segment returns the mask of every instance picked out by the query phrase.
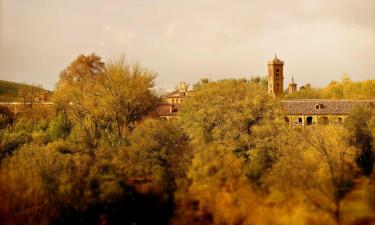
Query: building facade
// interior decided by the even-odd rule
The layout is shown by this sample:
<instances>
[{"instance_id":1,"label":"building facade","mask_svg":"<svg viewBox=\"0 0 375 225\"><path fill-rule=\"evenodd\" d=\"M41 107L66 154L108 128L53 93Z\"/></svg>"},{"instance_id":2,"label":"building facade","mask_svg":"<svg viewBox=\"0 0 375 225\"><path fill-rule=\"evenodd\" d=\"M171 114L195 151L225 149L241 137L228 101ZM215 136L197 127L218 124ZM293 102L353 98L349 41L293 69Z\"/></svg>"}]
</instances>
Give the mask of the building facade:
<instances>
[{"instance_id":1,"label":"building facade","mask_svg":"<svg viewBox=\"0 0 375 225\"><path fill-rule=\"evenodd\" d=\"M338 100L316 99L302 99L300 100L294 100L282 101L282 106L284 110L285 116L285 121L291 125L289 126L299 126L322 125L339 125L343 123L347 118L353 108L358 106L371 107L375 107L375 100Z\"/></svg>"}]
</instances>

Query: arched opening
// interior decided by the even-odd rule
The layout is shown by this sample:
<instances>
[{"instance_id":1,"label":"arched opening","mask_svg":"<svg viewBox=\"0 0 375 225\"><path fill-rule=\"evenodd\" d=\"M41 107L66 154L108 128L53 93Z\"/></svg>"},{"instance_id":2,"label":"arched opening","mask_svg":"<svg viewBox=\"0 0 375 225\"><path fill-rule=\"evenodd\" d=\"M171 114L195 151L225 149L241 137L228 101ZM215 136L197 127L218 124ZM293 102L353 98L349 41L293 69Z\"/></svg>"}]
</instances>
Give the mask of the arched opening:
<instances>
[{"instance_id":1,"label":"arched opening","mask_svg":"<svg viewBox=\"0 0 375 225\"><path fill-rule=\"evenodd\" d=\"M320 124L325 125L329 124L329 118L324 116L325 117L320 117L318 121L319 123Z\"/></svg>"},{"instance_id":2,"label":"arched opening","mask_svg":"<svg viewBox=\"0 0 375 225\"><path fill-rule=\"evenodd\" d=\"M306 119L307 126L308 125L312 125L313 123L313 118L310 116L309 115Z\"/></svg>"},{"instance_id":3,"label":"arched opening","mask_svg":"<svg viewBox=\"0 0 375 225\"><path fill-rule=\"evenodd\" d=\"M303 121L303 120L300 116L298 119L298 125L302 125Z\"/></svg>"},{"instance_id":4,"label":"arched opening","mask_svg":"<svg viewBox=\"0 0 375 225\"><path fill-rule=\"evenodd\" d=\"M284 119L286 123L289 123L290 121L288 117L285 117Z\"/></svg>"},{"instance_id":5,"label":"arched opening","mask_svg":"<svg viewBox=\"0 0 375 225\"><path fill-rule=\"evenodd\" d=\"M343 123L343 118L341 117L338 118L338 123L341 124Z\"/></svg>"}]
</instances>

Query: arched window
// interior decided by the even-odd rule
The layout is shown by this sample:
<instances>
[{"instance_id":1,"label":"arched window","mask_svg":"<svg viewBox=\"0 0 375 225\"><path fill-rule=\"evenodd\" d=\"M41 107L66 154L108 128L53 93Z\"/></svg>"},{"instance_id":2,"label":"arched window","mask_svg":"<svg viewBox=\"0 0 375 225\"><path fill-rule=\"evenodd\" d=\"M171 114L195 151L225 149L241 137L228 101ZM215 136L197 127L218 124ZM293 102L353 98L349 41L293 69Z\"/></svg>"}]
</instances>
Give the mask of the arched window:
<instances>
[{"instance_id":1,"label":"arched window","mask_svg":"<svg viewBox=\"0 0 375 225\"><path fill-rule=\"evenodd\" d=\"M320 124L325 125L329 124L329 118L325 116L324 117L320 117L318 121L319 123Z\"/></svg>"}]
</instances>

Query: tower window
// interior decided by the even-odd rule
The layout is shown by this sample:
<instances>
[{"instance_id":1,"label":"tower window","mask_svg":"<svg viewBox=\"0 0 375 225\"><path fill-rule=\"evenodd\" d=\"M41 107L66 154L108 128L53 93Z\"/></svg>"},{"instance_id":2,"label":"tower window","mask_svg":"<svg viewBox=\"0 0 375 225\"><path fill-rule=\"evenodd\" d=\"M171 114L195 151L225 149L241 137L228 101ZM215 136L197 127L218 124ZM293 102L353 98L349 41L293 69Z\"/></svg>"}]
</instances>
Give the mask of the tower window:
<instances>
[{"instance_id":1,"label":"tower window","mask_svg":"<svg viewBox=\"0 0 375 225\"><path fill-rule=\"evenodd\" d=\"M280 75L278 74L280 73L276 73L276 76Z\"/></svg>"},{"instance_id":2,"label":"tower window","mask_svg":"<svg viewBox=\"0 0 375 225\"><path fill-rule=\"evenodd\" d=\"M279 72L279 69L276 69L276 72Z\"/></svg>"}]
</instances>

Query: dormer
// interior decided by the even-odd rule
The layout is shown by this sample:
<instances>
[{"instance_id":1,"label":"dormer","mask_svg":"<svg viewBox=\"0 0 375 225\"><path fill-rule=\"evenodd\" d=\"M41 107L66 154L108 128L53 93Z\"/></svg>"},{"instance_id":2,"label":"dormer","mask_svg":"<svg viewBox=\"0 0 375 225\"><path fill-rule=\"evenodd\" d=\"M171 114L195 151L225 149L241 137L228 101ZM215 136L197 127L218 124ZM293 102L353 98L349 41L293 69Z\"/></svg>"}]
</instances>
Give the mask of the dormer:
<instances>
[{"instance_id":1,"label":"dormer","mask_svg":"<svg viewBox=\"0 0 375 225\"><path fill-rule=\"evenodd\" d=\"M324 105L321 103L317 104L315 106L316 111L317 110L319 110L324 108Z\"/></svg>"}]
</instances>

